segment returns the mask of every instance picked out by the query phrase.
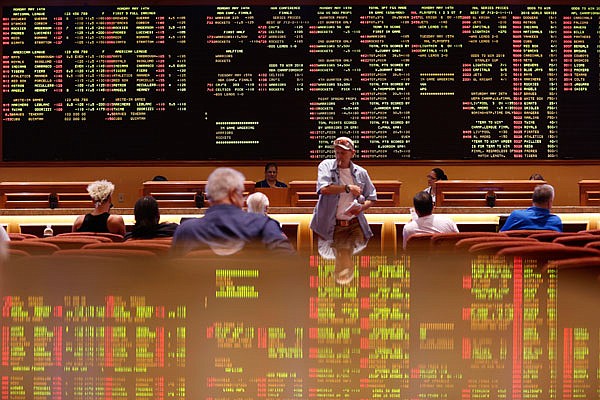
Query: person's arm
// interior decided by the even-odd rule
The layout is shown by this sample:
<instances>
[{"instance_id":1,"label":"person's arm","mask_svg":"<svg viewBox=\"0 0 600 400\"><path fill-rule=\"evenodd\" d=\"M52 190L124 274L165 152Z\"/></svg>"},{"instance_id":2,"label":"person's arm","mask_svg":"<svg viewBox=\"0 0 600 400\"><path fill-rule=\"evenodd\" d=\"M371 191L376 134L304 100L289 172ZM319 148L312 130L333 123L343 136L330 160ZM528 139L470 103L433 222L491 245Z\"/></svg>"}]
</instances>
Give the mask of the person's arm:
<instances>
[{"instance_id":1,"label":"person's arm","mask_svg":"<svg viewBox=\"0 0 600 400\"><path fill-rule=\"evenodd\" d=\"M78 216L74 223L72 228L72 232L77 232L78 230L81 226L85 217L85 215L82 215Z\"/></svg>"},{"instance_id":2,"label":"person's arm","mask_svg":"<svg viewBox=\"0 0 600 400\"><path fill-rule=\"evenodd\" d=\"M328 159L319 164L318 168L317 189L317 194L330 195L337 195L343 193L351 193L357 198L361 193L361 188L356 185L344 185L337 181L336 175L331 169L333 165Z\"/></svg>"},{"instance_id":3,"label":"person's arm","mask_svg":"<svg viewBox=\"0 0 600 400\"><path fill-rule=\"evenodd\" d=\"M108 219L107 224L108 230L112 233L118 234L124 236L126 232L124 220L123 220L122 216L118 215L110 215Z\"/></svg>"},{"instance_id":4,"label":"person's arm","mask_svg":"<svg viewBox=\"0 0 600 400\"><path fill-rule=\"evenodd\" d=\"M352 193L354 197L358 197L361 193L361 188L357 185L352 184L346 185L331 184L320 189L321 194L330 195L335 195L343 193Z\"/></svg>"}]
</instances>

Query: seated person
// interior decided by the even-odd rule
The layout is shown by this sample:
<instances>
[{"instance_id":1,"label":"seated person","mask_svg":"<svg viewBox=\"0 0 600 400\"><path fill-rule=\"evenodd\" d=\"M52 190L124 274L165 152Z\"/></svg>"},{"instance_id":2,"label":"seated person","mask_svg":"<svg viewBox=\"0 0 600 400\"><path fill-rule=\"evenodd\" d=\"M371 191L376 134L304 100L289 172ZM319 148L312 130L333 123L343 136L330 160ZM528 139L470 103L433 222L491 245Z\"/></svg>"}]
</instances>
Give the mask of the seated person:
<instances>
[{"instance_id":1,"label":"seated person","mask_svg":"<svg viewBox=\"0 0 600 400\"><path fill-rule=\"evenodd\" d=\"M267 196L263 193L259 192L256 192L249 195L246 201L248 212L256 213L260 214L267 215L267 212L269 204L269 200Z\"/></svg>"},{"instance_id":2,"label":"seated person","mask_svg":"<svg viewBox=\"0 0 600 400\"><path fill-rule=\"evenodd\" d=\"M533 173L529 178L529 180L539 180L544 181L544 179L542 175L538 173Z\"/></svg>"},{"instance_id":3,"label":"seated person","mask_svg":"<svg viewBox=\"0 0 600 400\"><path fill-rule=\"evenodd\" d=\"M277 180L278 168L277 164L273 163L267 163L264 170L265 172L265 179L261 181L256 182L255 187L258 188L287 188L287 184L284 183Z\"/></svg>"},{"instance_id":4,"label":"seated person","mask_svg":"<svg viewBox=\"0 0 600 400\"><path fill-rule=\"evenodd\" d=\"M244 212L242 208L244 203L244 183L245 177L240 172L230 168L218 168L209 175L205 190L207 198L211 205L202 218L195 218L184 221L177 229L173 238L172 248L174 255L183 255L193 250L210 249L217 255L232 255L242 250L248 245L256 244L259 248L287 253L293 253L294 249L276 221L264 215Z\"/></svg>"},{"instance_id":5,"label":"seated person","mask_svg":"<svg viewBox=\"0 0 600 400\"><path fill-rule=\"evenodd\" d=\"M110 215L110 209L112 206L112 194L114 190L114 186L111 182L104 180L99 180L88 185L87 190L94 204L94 210L90 213L77 217L72 228L72 232L97 232L112 233L121 235L125 235L125 226L123 218L118 215Z\"/></svg>"},{"instance_id":6,"label":"seated person","mask_svg":"<svg viewBox=\"0 0 600 400\"><path fill-rule=\"evenodd\" d=\"M403 229L403 247L406 248L407 242L409 237L415 234L426 233L444 233L459 232L457 227L453 220L447 217L438 215L433 215L433 203L432 196L428 193L424 191L418 193L413 197L413 202L417 218L406 224Z\"/></svg>"},{"instance_id":7,"label":"seated person","mask_svg":"<svg viewBox=\"0 0 600 400\"><path fill-rule=\"evenodd\" d=\"M125 236L125 240L134 239L148 239L164 237L172 237L179 224L166 222L160 223L160 215L158 203L152 196L144 196L137 200L134 207L135 224L132 231L127 233Z\"/></svg>"},{"instance_id":8,"label":"seated person","mask_svg":"<svg viewBox=\"0 0 600 400\"><path fill-rule=\"evenodd\" d=\"M445 174L443 170L439 168L433 168L427 175L427 179L428 187L423 190L431 195L433 202L435 205L436 198L435 187L435 183L439 180L448 180L448 178Z\"/></svg>"},{"instance_id":9,"label":"seated person","mask_svg":"<svg viewBox=\"0 0 600 400\"><path fill-rule=\"evenodd\" d=\"M545 184L535 187L532 198L533 206L525 210L516 210L511 213L502 227L499 231L518 230L552 230L562 232L563 228L562 222L558 216L550 213L554 197L554 188L550 185Z\"/></svg>"}]
</instances>

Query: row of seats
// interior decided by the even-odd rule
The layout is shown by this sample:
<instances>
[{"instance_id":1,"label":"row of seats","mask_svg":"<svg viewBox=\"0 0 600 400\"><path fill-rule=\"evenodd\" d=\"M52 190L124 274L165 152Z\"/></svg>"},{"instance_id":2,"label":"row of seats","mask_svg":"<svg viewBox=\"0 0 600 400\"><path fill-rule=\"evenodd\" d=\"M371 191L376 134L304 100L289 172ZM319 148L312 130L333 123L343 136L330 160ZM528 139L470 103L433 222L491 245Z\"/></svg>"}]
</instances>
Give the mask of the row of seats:
<instances>
[{"instance_id":1,"label":"row of seats","mask_svg":"<svg viewBox=\"0 0 600 400\"><path fill-rule=\"evenodd\" d=\"M485 232L468 232L433 234L420 234L411 236L407 242L407 252L420 253L425 253L445 251L466 252L472 255L476 254L495 255L513 255L534 256L548 260L554 257L562 258L600 256L600 230L581 231L576 233L532 230L516 230L497 233Z\"/></svg>"}]
</instances>

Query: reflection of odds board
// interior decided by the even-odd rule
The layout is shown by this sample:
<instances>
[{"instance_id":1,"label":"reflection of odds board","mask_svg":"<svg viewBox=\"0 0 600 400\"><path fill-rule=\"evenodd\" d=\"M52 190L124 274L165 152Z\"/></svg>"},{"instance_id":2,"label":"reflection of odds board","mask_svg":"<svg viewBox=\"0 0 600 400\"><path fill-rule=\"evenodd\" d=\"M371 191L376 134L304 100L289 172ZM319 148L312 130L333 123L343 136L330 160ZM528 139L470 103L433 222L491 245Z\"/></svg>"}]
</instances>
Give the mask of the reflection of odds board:
<instances>
[{"instance_id":1,"label":"reflection of odds board","mask_svg":"<svg viewBox=\"0 0 600 400\"><path fill-rule=\"evenodd\" d=\"M599 283L592 277L553 271L543 272L530 260L476 257L422 255L407 257L355 256L354 280L344 287L334 283L334 262L315 256L306 259L293 257L184 259L137 264L130 262L42 258L14 261L2 267L1 292L2 300L0 372L0 399L113 399L117 398L180 399L327 399L336 398L359 399L391 398L404 399L598 399L599 349L597 310L600 305Z\"/></svg>"}]
</instances>

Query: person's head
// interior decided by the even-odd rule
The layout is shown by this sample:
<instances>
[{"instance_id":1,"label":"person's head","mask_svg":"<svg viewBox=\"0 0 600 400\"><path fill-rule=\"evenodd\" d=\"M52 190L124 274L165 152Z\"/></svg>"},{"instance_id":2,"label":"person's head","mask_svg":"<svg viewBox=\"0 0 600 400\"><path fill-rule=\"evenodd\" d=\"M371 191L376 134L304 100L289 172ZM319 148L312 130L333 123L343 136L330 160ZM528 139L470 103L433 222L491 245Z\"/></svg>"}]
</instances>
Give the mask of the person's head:
<instances>
[{"instance_id":1,"label":"person's head","mask_svg":"<svg viewBox=\"0 0 600 400\"><path fill-rule=\"evenodd\" d=\"M152 178L152 181L166 181L168 180L165 176L161 175L157 175Z\"/></svg>"},{"instance_id":2,"label":"person's head","mask_svg":"<svg viewBox=\"0 0 600 400\"><path fill-rule=\"evenodd\" d=\"M433 208L433 201L431 196L428 192L422 191L416 194L413 199L413 204L416 212L419 217L426 216L432 214Z\"/></svg>"},{"instance_id":3,"label":"person's head","mask_svg":"<svg viewBox=\"0 0 600 400\"><path fill-rule=\"evenodd\" d=\"M542 175L538 173L533 173L529 178L529 180L541 180L543 181L544 179Z\"/></svg>"},{"instance_id":4,"label":"person's head","mask_svg":"<svg viewBox=\"0 0 600 400\"><path fill-rule=\"evenodd\" d=\"M267 214L267 210L269 205L269 199L264 193L260 192L256 192L249 195L246 201L247 206L249 212L261 214Z\"/></svg>"},{"instance_id":5,"label":"person's head","mask_svg":"<svg viewBox=\"0 0 600 400\"><path fill-rule=\"evenodd\" d=\"M237 170L230 168L222 167L216 169L209 175L205 190L206 195L211 204L232 204L242 209L244 201L243 197L245 176Z\"/></svg>"},{"instance_id":6,"label":"person's head","mask_svg":"<svg viewBox=\"0 0 600 400\"><path fill-rule=\"evenodd\" d=\"M277 181L278 169L278 167L276 163L274 163L270 162L265 165L265 170L264 168L265 176L265 180L273 184Z\"/></svg>"},{"instance_id":7,"label":"person's head","mask_svg":"<svg viewBox=\"0 0 600 400\"><path fill-rule=\"evenodd\" d=\"M339 167L345 168L349 168L351 158L355 155L355 147L353 142L350 138L346 137L339 137L333 141L333 145L337 162Z\"/></svg>"},{"instance_id":8,"label":"person's head","mask_svg":"<svg viewBox=\"0 0 600 400\"><path fill-rule=\"evenodd\" d=\"M439 180L446 180L448 179L443 170L439 168L433 168L427 175L427 181L429 186L431 186L436 182Z\"/></svg>"},{"instance_id":9,"label":"person's head","mask_svg":"<svg viewBox=\"0 0 600 400\"><path fill-rule=\"evenodd\" d=\"M100 207L100 206L110 202L111 196L114 190L114 184L106 180L101 180L90 183L87 187L87 191L94 203L95 207Z\"/></svg>"},{"instance_id":10,"label":"person's head","mask_svg":"<svg viewBox=\"0 0 600 400\"><path fill-rule=\"evenodd\" d=\"M554 189L551 185L547 184L543 184L535 187L532 198L533 204L534 206L544 208L551 209L554 197Z\"/></svg>"},{"instance_id":11,"label":"person's head","mask_svg":"<svg viewBox=\"0 0 600 400\"><path fill-rule=\"evenodd\" d=\"M160 217L158 202L151 196L145 196L138 199L134 206L135 226L147 226L149 227L158 224Z\"/></svg>"}]
</instances>

